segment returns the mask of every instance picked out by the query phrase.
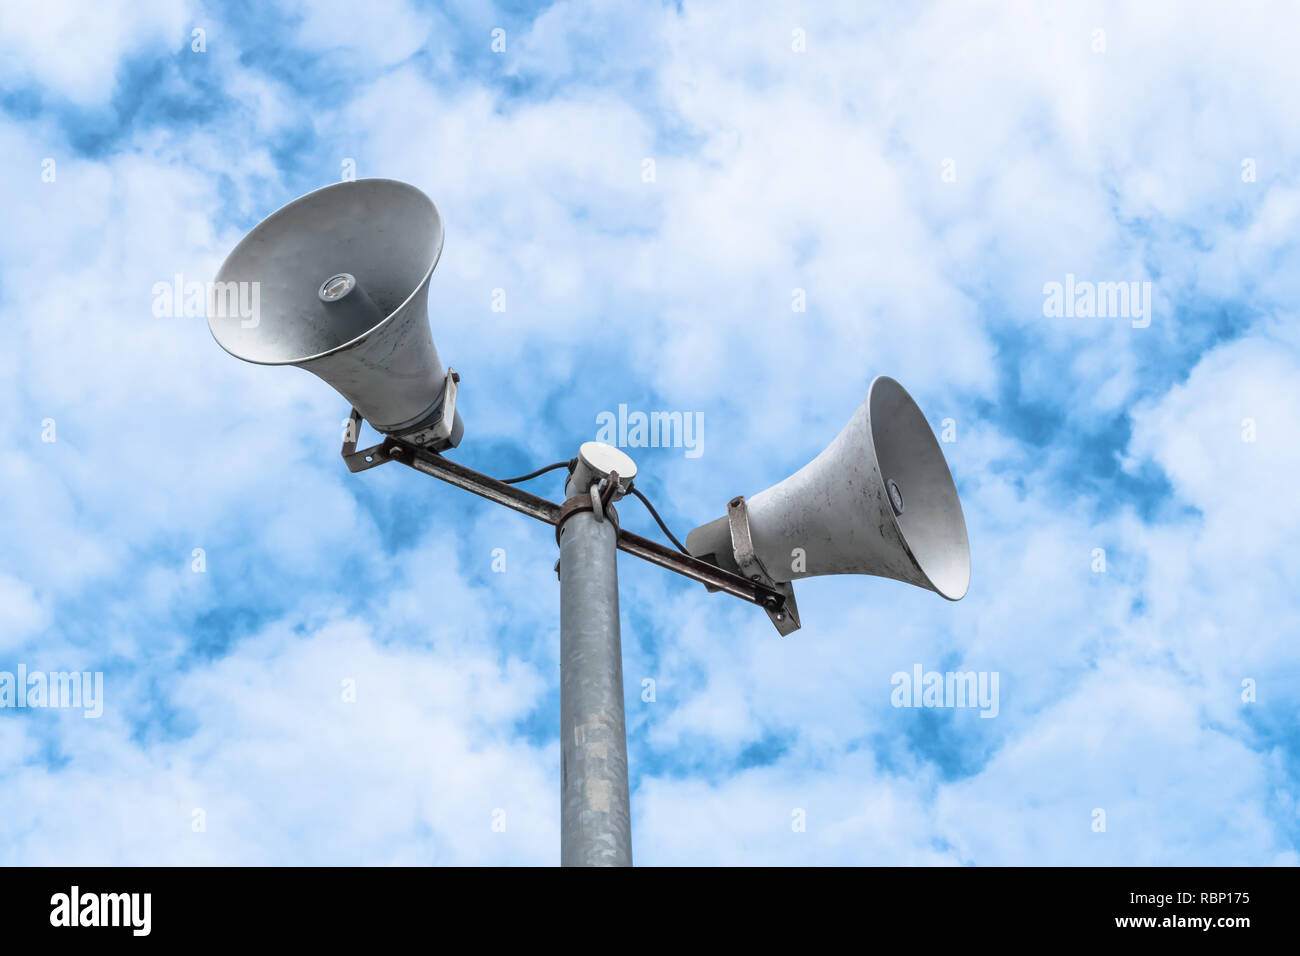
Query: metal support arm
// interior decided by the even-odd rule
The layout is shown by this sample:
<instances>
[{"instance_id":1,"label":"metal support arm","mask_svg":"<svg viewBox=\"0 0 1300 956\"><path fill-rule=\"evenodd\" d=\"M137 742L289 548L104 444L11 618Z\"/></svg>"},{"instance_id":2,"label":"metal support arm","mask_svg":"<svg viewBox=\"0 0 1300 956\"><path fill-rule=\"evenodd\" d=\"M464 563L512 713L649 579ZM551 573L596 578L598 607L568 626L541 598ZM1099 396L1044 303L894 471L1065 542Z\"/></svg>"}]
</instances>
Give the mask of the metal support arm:
<instances>
[{"instance_id":1,"label":"metal support arm","mask_svg":"<svg viewBox=\"0 0 1300 956\"><path fill-rule=\"evenodd\" d=\"M353 409L351 439L343 444L342 455L350 471L359 472L391 461L395 461L553 526L559 523L561 515L560 505L458 464L437 454L391 437L371 447L357 451L355 435L359 433L360 415ZM736 597L764 608L784 634L798 627L797 612L778 619L777 614L793 604L792 596L779 585L744 577L636 534L620 529L617 535L617 549Z\"/></svg>"}]
</instances>

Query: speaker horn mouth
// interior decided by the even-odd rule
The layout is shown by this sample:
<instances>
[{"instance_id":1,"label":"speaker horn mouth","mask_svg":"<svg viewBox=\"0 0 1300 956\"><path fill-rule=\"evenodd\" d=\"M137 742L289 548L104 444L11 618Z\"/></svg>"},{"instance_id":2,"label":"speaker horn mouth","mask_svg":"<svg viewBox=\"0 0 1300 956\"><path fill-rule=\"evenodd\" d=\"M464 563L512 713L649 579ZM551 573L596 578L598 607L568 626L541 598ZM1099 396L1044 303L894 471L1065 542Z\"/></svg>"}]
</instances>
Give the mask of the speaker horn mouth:
<instances>
[{"instance_id":1,"label":"speaker horn mouth","mask_svg":"<svg viewBox=\"0 0 1300 956\"><path fill-rule=\"evenodd\" d=\"M968 591L970 576L969 541L956 487L939 444L923 413L905 389L891 377L881 376L872 381L868 397L872 442L879 473L891 506L889 510L917 567L938 594L952 601L960 600ZM907 495L905 508L902 493Z\"/></svg>"},{"instance_id":2,"label":"speaker horn mouth","mask_svg":"<svg viewBox=\"0 0 1300 956\"><path fill-rule=\"evenodd\" d=\"M225 351L242 360L261 365L300 365L349 348L390 320L424 290L441 255L444 237L442 218L434 203L419 189L392 179L364 179L325 186L298 198L272 213L251 230L227 257L216 277L214 302L221 303L234 283L241 290L249 283L256 291L257 315L247 316L210 305L208 319L212 336ZM352 280L334 284L335 297L327 299L324 286L343 277Z\"/></svg>"}]
</instances>

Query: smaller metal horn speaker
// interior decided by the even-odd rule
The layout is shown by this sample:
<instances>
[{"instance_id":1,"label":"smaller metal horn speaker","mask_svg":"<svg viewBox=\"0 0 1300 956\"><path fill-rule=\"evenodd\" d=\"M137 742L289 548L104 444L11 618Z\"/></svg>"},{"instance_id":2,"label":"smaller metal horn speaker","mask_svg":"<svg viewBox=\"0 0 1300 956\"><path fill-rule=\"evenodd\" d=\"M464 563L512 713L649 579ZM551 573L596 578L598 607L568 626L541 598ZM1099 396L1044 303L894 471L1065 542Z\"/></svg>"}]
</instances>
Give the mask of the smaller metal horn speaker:
<instances>
[{"instance_id":1,"label":"smaller metal horn speaker","mask_svg":"<svg viewBox=\"0 0 1300 956\"><path fill-rule=\"evenodd\" d=\"M219 271L209 303L209 327L218 344L233 356L256 364L300 366L334 386L376 430L437 450L458 445L464 426L455 407L456 376L443 368L433 341L427 313L428 285L444 244L443 221L434 203L416 187L390 180L368 179L331 185L296 199L261 222L235 247ZM251 316L224 306L233 293L256 305Z\"/></svg>"},{"instance_id":2,"label":"smaller metal horn speaker","mask_svg":"<svg viewBox=\"0 0 1300 956\"><path fill-rule=\"evenodd\" d=\"M939 444L920 409L898 382L885 376L873 380L867 397L842 432L814 460L787 479L749 499L733 498L728 514L692 531L686 541L688 552L725 568L785 585L797 578L834 574L868 574L891 578L934 591L952 601L966 595L970 576L970 556L966 528L956 489Z\"/></svg>"}]
</instances>

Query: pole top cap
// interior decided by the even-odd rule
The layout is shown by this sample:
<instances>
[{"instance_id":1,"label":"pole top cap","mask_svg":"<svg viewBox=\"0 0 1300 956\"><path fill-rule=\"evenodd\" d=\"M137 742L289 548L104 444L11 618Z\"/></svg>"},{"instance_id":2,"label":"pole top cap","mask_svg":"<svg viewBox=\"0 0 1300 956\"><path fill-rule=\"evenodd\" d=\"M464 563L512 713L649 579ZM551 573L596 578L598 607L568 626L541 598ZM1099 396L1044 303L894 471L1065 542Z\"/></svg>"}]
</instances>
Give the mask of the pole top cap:
<instances>
[{"instance_id":1,"label":"pole top cap","mask_svg":"<svg viewBox=\"0 0 1300 956\"><path fill-rule=\"evenodd\" d=\"M605 443L594 441L587 441L580 446L577 465L573 475L574 483L583 490L593 482L606 478L613 472L617 472L620 495L626 492L637 472L637 467L631 458L619 449Z\"/></svg>"}]
</instances>

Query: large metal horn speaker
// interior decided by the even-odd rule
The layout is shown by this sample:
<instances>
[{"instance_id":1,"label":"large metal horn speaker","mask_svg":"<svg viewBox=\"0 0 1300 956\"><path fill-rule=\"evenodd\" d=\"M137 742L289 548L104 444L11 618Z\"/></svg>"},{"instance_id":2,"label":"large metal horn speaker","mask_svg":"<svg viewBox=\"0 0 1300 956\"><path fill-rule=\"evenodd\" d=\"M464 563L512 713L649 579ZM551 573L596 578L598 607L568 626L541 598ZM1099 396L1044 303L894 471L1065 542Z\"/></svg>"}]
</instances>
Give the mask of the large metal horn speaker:
<instances>
[{"instance_id":1,"label":"large metal horn speaker","mask_svg":"<svg viewBox=\"0 0 1300 956\"><path fill-rule=\"evenodd\" d=\"M427 313L428 284L443 247L443 221L434 203L416 187L390 180L369 179L331 185L294 200L261 222L236 247L220 269L209 306L209 326L217 342L234 357L258 364L299 366L319 376L342 394L375 429L437 450L458 444L464 427L455 408L455 377L447 374L435 349ZM251 317L221 306L234 284L251 283L258 308Z\"/></svg>"},{"instance_id":2,"label":"large metal horn speaker","mask_svg":"<svg viewBox=\"0 0 1300 956\"><path fill-rule=\"evenodd\" d=\"M787 583L797 578L835 574L868 574L891 578L934 591L952 601L966 595L970 576L970 556L966 528L956 489L939 444L921 411L902 386L890 377L878 377L871 384L868 396L841 433L814 460L784 481L747 499L733 498L726 515L692 531L687 539L687 551L728 569Z\"/></svg>"}]
</instances>

